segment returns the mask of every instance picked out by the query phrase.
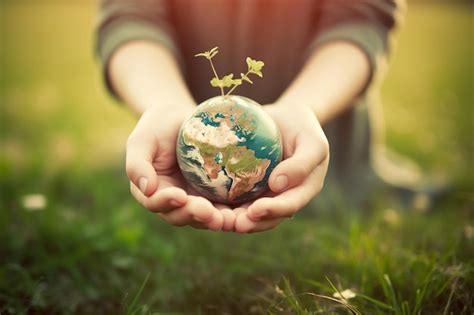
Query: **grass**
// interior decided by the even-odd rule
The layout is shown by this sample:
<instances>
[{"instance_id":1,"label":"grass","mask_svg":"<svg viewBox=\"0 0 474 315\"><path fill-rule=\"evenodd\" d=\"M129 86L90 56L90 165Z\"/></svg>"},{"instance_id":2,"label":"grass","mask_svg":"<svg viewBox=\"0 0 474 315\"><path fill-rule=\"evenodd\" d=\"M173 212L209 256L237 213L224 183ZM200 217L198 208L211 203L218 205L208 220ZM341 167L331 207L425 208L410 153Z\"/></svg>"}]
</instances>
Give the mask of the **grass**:
<instances>
[{"instance_id":1,"label":"grass","mask_svg":"<svg viewBox=\"0 0 474 315\"><path fill-rule=\"evenodd\" d=\"M421 213L402 207L389 193L381 193L364 209L338 207L326 211L310 209L272 231L253 235L237 235L170 227L139 207L129 195L123 167L123 144L134 123L133 116L106 97L100 82L99 67L93 62L92 45L94 2L67 4L52 2L41 4L8 1L0 3L1 49L0 91L2 107L1 120L0 193L0 313L80 313L170 314L179 312L197 314L412 314L470 314L473 310L474 279L473 274L474 249L472 145L472 46L465 45L471 37L472 9L464 6L420 5L411 7L382 93L387 127L387 139L390 146L418 161L427 172L449 174L455 183L453 191L437 203L430 213ZM46 197L47 205L42 211L28 211L22 204L23 195L38 192ZM357 297L347 300L333 300L333 292L351 289Z\"/></svg>"}]
</instances>

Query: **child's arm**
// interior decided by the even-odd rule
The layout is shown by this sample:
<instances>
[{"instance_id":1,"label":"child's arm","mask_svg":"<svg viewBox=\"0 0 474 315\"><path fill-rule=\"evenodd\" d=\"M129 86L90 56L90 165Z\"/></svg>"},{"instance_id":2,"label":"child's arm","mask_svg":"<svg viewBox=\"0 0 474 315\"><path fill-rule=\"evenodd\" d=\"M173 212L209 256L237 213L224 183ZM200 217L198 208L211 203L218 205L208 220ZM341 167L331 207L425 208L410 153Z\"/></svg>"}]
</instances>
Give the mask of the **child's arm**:
<instances>
[{"instance_id":1,"label":"child's arm","mask_svg":"<svg viewBox=\"0 0 474 315\"><path fill-rule=\"evenodd\" d=\"M303 104L308 106L313 110L321 124L323 125L345 110L351 105L355 97L361 93L363 88L367 86L370 73L370 64L365 53L357 46L350 42L344 41L330 42L314 52L299 75L278 100L277 103L289 106L297 101L298 104Z\"/></svg>"},{"instance_id":2,"label":"child's arm","mask_svg":"<svg viewBox=\"0 0 474 315\"><path fill-rule=\"evenodd\" d=\"M129 107L140 115L146 110L152 106L159 107L164 110L169 110L169 106L172 105L174 110L187 109L195 107L195 103L181 75L175 58L169 50L162 45L148 41L133 40L127 43L118 48L109 61L108 73L112 89L124 102Z\"/></svg>"}]
</instances>

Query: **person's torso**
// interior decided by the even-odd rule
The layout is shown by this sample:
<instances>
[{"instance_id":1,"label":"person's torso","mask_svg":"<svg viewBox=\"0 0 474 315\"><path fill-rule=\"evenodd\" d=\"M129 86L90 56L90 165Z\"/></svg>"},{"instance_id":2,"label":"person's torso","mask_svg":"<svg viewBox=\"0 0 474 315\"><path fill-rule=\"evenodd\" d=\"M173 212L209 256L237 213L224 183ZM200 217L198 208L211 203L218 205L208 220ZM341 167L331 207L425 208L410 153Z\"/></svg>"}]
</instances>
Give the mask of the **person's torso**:
<instances>
[{"instance_id":1,"label":"person's torso","mask_svg":"<svg viewBox=\"0 0 474 315\"><path fill-rule=\"evenodd\" d=\"M187 83L198 102L219 94L219 90L210 86L209 81L213 75L207 60L194 58L194 54L219 46L219 53L213 60L220 76L233 73L237 76L248 69L245 60L247 56L265 62L263 79L255 78L254 85L246 84L239 86L235 93L252 98L263 104L275 101L293 79L302 66L304 52L314 35L316 21L318 17L318 0L312 0L207 0L193 1L185 0L173 0L168 2L168 15L173 29L175 40L180 50L184 73Z\"/></svg>"}]
</instances>

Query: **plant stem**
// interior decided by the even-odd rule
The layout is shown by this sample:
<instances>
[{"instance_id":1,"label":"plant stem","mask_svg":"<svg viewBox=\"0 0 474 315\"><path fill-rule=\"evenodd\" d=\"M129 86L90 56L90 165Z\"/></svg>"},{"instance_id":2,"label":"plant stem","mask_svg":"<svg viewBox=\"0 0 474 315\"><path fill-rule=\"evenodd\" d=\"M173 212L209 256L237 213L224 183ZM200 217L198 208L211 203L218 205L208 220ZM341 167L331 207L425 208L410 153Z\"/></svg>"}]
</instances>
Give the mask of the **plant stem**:
<instances>
[{"instance_id":1,"label":"plant stem","mask_svg":"<svg viewBox=\"0 0 474 315\"><path fill-rule=\"evenodd\" d=\"M234 85L227 93L225 96L229 96L238 86L239 85ZM251 72L249 71L244 75L246 76Z\"/></svg>"},{"instance_id":2,"label":"plant stem","mask_svg":"<svg viewBox=\"0 0 474 315\"><path fill-rule=\"evenodd\" d=\"M215 69L214 65L211 58L210 60L209 58L209 61L211 65L211 67L215 76L219 81L220 79ZM222 86L220 87L221 93L221 95L224 96L224 90Z\"/></svg>"}]
</instances>

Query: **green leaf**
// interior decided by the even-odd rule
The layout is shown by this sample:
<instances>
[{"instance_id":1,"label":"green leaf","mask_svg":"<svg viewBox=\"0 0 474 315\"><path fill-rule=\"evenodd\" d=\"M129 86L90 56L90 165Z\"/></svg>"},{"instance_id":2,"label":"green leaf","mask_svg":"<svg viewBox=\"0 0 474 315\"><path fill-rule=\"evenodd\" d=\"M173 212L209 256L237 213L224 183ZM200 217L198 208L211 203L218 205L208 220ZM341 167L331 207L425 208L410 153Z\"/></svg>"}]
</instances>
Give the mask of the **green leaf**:
<instances>
[{"instance_id":1,"label":"green leaf","mask_svg":"<svg viewBox=\"0 0 474 315\"><path fill-rule=\"evenodd\" d=\"M251 80L250 79L246 74L242 73L240 74L241 76L241 80L243 80L249 82L251 84L253 84L253 81Z\"/></svg>"},{"instance_id":2,"label":"green leaf","mask_svg":"<svg viewBox=\"0 0 474 315\"><path fill-rule=\"evenodd\" d=\"M233 78L233 74L229 74L225 76L224 76L222 80L223 87L229 87L233 85L234 84L233 81L234 81Z\"/></svg>"},{"instance_id":3,"label":"green leaf","mask_svg":"<svg viewBox=\"0 0 474 315\"><path fill-rule=\"evenodd\" d=\"M264 63L263 61L256 61L253 66L253 70L257 71L261 71L262 67L263 69Z\"/></svg>"},{"instance_id":4,"label":"green leaf","mask_svg":"<svg viewBox=\"0 0 474 315\"><path fill-rule=\"evenodd\" d=\"M264 62L255 60L249 57L247 57L246 60L248 66L248 70L252 72L252 73L261 71L264 65Z\"/></svg>"},{"instance_id":5,"label":"green leaf","mask_svg":"<svg viewBox=\"0 0 474 315\"><path fill-rule=\"evenodd\" d=\"M193 55L196 57L203 57L207 58L208 56L207 52L202 52L204 53L200 53Z\"/></svg>"},{"instance_id":6,"label":"green leaf","mask_svg":"<svg viewBox=\"0 0 474 315\"><path fill-rule=\"evenodd\" d=\"M251 71L251 73L255 74L262 78L263 77L263 73L260 71Z\"/></svg>"},{"instance_id":7,"label":"green leaf","mask_svg":"<svg viewBox=\"0 0 474 315\"><path fill-rule=\"evenodd\" d=\"M242 84L242 79L234 79L233 81L233 85L238 86Z\"/></svg>"},{"instance_id":8,"label":"green leaf","mask_svg":"<svg viewBox=\"0 0 474 315\"><path fill-rule=\"evenodd\" d=\"M259 77L263 77L262 69L264 65L264 62L255 60L249 57L247 57L246 60L248 67L248 71L251 73L258 75Z\"/></svg>"},{"instance_id":9,"label":"green leaf","mask_svg":"<svg viewBox=\"0 0 474 315\"><path fill-rule=\"evenodd\" d=\"M215 87L219 87L223 86L223 81L219 79L214 77L211 81L210 79L210 82L211 86Z\"/></svg>"},{"instance_id":10,"label":"green leaf","mask_svg":"<svg viewBox=\"0 0 474 315\"><path fill-rule=\"evenodd\" d=\"M249 57L247 57L246 60L246 62L248 66L248 70L250 70L252 67L254 60Z\"/></svg>"},{"instance_id":11,"label":"green leaf","mask_svg":"<svg viewBox=\"0 0 474 315\"><path fill-rule=\"evenodd\" d=\"M196 54L195 57L204 57L209 60L211 60L216 54L217 56L218 51L218 47L215 47L211 49L211 50Z\"/></svg>"}]
</instances>

